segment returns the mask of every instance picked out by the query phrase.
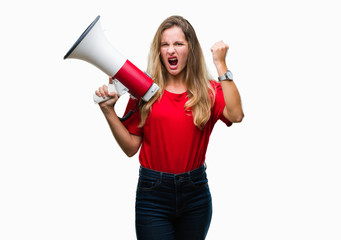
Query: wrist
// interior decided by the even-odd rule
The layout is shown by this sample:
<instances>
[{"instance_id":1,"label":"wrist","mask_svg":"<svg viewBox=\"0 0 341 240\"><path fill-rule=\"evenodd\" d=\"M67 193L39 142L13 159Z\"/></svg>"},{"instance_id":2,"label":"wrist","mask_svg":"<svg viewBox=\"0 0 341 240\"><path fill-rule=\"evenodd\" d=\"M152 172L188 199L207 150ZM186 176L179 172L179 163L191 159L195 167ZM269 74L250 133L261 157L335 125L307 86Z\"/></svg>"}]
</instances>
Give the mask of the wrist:
<instances>
[{"instance_id":1,"label":"wrist","mask_svg":"<svg viewBox=\"0 0 341 240\"><path fill-rule=\"evenodd\" d=\"M229 70L226 71L226 72L218 77L218 80L219 82L227 80L229 81L233 81L233 75L231 71Z\"/></svg>"},{"instance_id":2,"label":"wrist","mask_svg":"<svg viewBox=\"0 0 341 240\"><path fill-rule=\"evenodd\" d=\"M216 62L215 65L217 72L219 76L223 74L228 70L227 66L225 62Z\"/></svg>"},{"instance_id":3,"label":"wrist","mask_svg":"<svg viewBox=\"0 0 341 240\"><path fill-rule=\"evenodd\" d=\"M105 116L116 115L116 114L115 110L113 106L100 106L101 110Z\"/></svg>"}]
</instances>

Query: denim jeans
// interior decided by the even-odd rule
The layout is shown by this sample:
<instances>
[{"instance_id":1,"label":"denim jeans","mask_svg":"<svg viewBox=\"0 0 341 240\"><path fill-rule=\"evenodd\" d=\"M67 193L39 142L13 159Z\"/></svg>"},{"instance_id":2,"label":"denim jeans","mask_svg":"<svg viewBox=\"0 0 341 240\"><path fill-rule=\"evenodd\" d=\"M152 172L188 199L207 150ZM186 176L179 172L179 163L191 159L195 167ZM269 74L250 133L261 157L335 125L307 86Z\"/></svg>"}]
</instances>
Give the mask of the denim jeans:
<instances>
[{"instance_id":1,"label":"denim jeans","mask_svg":"<svg viewBox=\"0 0 341 240\"><path fill-rule=\"evenodd\" d=\"M136 234L138 240L198 240L205 239L211 221L212 213L212 205L211 196L206 175L206 168L204 165L187 173L177 174L164 173L141 167L139 174L139 178L136 195Z\"/></svg>"}]
</instances>

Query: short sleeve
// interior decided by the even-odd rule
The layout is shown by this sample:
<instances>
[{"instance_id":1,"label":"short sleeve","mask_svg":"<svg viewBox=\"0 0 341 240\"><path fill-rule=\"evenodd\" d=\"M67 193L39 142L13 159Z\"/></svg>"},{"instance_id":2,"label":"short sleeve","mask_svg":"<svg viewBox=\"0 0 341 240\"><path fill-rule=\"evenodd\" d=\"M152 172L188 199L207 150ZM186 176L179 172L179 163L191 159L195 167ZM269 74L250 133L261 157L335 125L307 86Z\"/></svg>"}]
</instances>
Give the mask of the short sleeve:
<instances>
[{"instance_id":1,"label":"short sleeve","mask_svg":"<svg viewBox=\"0 0 341 240\"><path fill-rule=\"evenodd\" d=\"M141 120L140 113L139 108L138 110L139 105L139 101L130 97L124 115L125 115L130 111L135 111L132 115L131 117L130 117L126 120L122 122L123 124L127 129L130 133L138 136L142 136L143 134L142 128L138 127L138 124L139 126Z\"/></svg>"},{"instance_id":2,"label":"short sleeve","mask_svg":"<svg viewBox=\"0 0 341 240\"><path fill-rule=\"evenodd\" d=\"M227 119L224 117L223 112L226 104L225 103L225 102L222 89L221 84L213 80L210 81L210 82L213 88L215 89L216 93L214 104L212 109L212 113L214 122L218 121L219 120L223 121L228 127L232 125L232 122L231 122Z\"/></svg>"}]
</instances>

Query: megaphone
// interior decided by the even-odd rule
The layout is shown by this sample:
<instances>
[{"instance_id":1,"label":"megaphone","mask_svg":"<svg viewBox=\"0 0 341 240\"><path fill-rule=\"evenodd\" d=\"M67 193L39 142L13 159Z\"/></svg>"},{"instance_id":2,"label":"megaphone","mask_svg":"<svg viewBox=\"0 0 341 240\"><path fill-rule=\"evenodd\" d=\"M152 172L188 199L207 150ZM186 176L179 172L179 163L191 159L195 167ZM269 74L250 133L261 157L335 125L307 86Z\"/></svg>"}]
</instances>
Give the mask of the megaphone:
<instances>
[{"instance_id":1,"label":"megaphone","mask_svg":"<svg viewBox=\"0 0 341 240\"><path fill-rule=\"evenodd\" d=\"M96 18L81 35L64 57L64 59L73 58L83 60L95 66L114 79L113 84L109 84L109 92L115 91L120 96L127 92L136 98L141 99L146 102L150 100L151 98L159 89L158 85L154 83L150 76L139 69L122 55L121 53L112 46L106 38L100 26L100 16L97 16ZM108 100L94 94L94 101L97 103Z\"/></svg>"}]
</instances>

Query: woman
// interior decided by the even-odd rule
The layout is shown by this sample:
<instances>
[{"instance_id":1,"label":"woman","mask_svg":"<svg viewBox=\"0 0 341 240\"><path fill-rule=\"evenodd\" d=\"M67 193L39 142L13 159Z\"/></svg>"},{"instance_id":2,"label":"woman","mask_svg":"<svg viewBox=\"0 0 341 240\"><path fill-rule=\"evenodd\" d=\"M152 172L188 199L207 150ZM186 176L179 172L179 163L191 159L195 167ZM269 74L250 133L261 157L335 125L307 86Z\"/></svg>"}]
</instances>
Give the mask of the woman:
<instances>
[{"instance_id":1,"label":"woman","mask_svg":"<svg viewBox=\"0 0 341 240\"><path fill-rule=\"evenodd\" d=\"M171 16L165 20L158 29L153 40L150 51L147 71L160 88L150 101L141 105L131 97L128 103L127 110L139 108L130 118L122 123L118 118L114 109L114 105L118 98L117 94L108 92L107 86L100 87L96 94L103 97L111 96L111 99L99 105L106 118L113 134L120 147L131 158L141 147L139 158L141 166L136 196L136 229L137 239L160 240L177 239L205 239L211 221L212 209L211 197L207 181L205 169L205 155L211 132L215 123L220 119L229 127L234 122L241 122L244 117L239 93L232 79L231 72L227 70L225 59L229 47L221 41L213 45L211 49L213 60L219 76L220 83L209 79L202 51L194 29L187 20L179 16Z\"/></svg>"}]
</instances>

